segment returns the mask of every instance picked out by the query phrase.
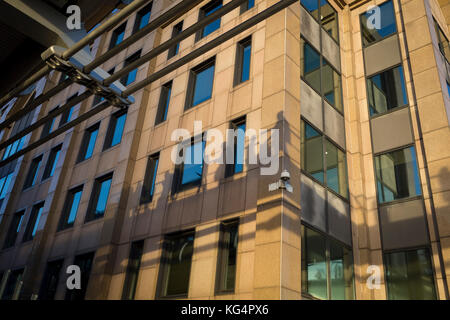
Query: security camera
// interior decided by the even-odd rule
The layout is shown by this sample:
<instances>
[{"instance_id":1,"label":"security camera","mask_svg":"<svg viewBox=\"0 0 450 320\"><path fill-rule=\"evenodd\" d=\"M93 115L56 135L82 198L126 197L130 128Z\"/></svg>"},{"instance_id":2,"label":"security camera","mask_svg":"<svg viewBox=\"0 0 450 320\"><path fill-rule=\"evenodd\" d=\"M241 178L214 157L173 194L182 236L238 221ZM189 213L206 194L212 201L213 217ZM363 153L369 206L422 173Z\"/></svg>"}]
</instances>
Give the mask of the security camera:
<instances>
[{"instance_id":1,"label":"security camera","mask_svg":"<svg viewBox=\"0 0 450 320\"><path fill-rule=\"evenodd\" d=\"M280 179L284 182L286 182L290 180L290 175L288 171L287 170L283 170L281 173Z\"/></svg>"}]
</instances>

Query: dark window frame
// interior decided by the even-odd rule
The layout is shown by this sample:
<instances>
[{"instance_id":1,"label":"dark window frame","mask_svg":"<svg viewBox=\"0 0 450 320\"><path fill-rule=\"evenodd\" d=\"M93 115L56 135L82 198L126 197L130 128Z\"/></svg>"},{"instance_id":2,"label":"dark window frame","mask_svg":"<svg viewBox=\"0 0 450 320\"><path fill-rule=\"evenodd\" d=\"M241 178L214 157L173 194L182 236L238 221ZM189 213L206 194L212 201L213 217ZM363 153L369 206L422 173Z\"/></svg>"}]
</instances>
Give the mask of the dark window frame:
<instances>
[{"instance_id":1,"label":"dark window frame","mask_svg":"<svg viewBox=\"0 0 450 320\"><path fill-rule=\"evenodd\" d=\"M78 265L81 270L81 289L76 289L72 290L66 289L65 300L84 300L87 290L89 283L90 277L93 267L95 259L95 250L94 252L90 252L78 255L74 257L73 265Z\"/></svg>"},{"instance_id":2,"label":"dark window frame","mask_svg":"<svg viewBox=\"0 0 450 320\"><path fill-rule=\"evenodd\" d=\"M371 46L377 43L394 36L397 36L398 34L399 29L397 23L397 19L395 15L395 9L394 5L393 0L389 0L377 5L380 7L389 3L390 2L392 3L393 9L394 20L396 29L395 32L392 33L380 39L378 39L368 44L365 44L364 37L363 29L362 27L363 23L362 18L366 13L366 12L361 13L359 16L360 30L361 38L361 42L362 48L366 48ZM383 15L380 8L380 13L382 17Z\"/></svg>"},{"instance_id":3,"label":"dark window frame","mask_svg":"<svg viewBox=\"0 0 450 320\"><path fill-rule=\"evenodd\" d=\"M73 227L78 213L79 207L80 202L81 204L81 198L83 193L84 185L82 185L72 188L67 192L66 197L61 215L59 220L58 227L57 231L60 231L68 229ZM74 221L70 223L68 221L69 217L70 219L70 214L73 207L75 196L75 195L80 192L81 192L80 199L77 205L77 209L75 215Z\"/></svg>"},{"instance_id":4,"label":"dark window frame","mask_svg":"<svg viewBox=\"0 0 450 320\"><path fill-rule=\"evenodd\" d=\"M195 42L199 41L204 38L218 31L222 26L222 25L221 17L216 20L215 20L197 32L195 38ZM207 4L200 8L198 16L198 21L199 21L203 19L207 16L207 12L211 10L213 10L218 6L223 6L223 0L212 0L207 3ZM210 25L216 22L218 19L219 21L219 27L215 30L206 35L204 35L205 28L206 28Z\"/></svg>"},{"instance_id":5,"label":"dark window frame","mask_svg":"<svg viewBox=\"0 0 450 320\"><path fill-rule=\"evenodd\" d=\"M189 286L191 278L192 267L193 253L190 257L190 261L188 270L187 285L187 292L183 293L175 294L167 294L170 273L169 272L171 264L172 256L174 250L173 246L173 242L184 238L188 239L188 238L192 237L192 246L193 252L195 249L195 243L196 233L195 229L190 229L192 230L187 230L165 235L162 244L160 267L159 271L158 282L158 286L157 293L160 298L173 298L188 297L189 291Z\"/></svg>"},{"instance_id":6,"label":"dark window frame","mask_svg":"<svg viewBox=\"0 0 450 320\"><path fill-rule=\"evenodd\" d=\"M237 264L237 260L239 244L239 234L240 218L228 220L220 222L219 233L218 253L216 273L215 292L216 295L225 294L231 294L235 293L236 286ZM227 281L226 277L227 278L229 270L225 271L226 267L225 268L224 263L228 263L230 254L229 249L230 251L229 245L232 239L228 239L228 243L225 237L227 232L231 233L232 231L236 231L237 243L235 250L235 267L233 271L234 275L233 274L234 282L232 288L224 288L224 281ZM233 230L234 227L237 230Z\"/></svg>"},{"instance_id":7,"label":"dark window frame","mask_svg":"<svg viewBox=\"0 0 450 320\"><path fill-rule=\"evenodd\" d=\"M54 173L53 171L56 169L57 162L59 161L59 157L61 153L62 149L62 143L52 148L48 157L46 166L45 167L43 175L42 180L43 181L52 177Z\"/></svg>"},{"instance_id":8,"label":"dark window frame","mask_svg":"<svg viewBox=\"0 0 450 320\"><path fill-rule=\"evenodd\" d=\"M235 131L235 133L233 137L234 141L233 140L234 155L233 164L225 164L225 178L227 178L239 173L243 172L243 170L240 172L236 172L236 168L237 162L236 164L237 148L237 140L236 131L240 125L244 124L246 127L246 116L245 116L238 118L230 122L230 129L236 130ZM245 156L245 142L246 138L245 133L246 130L244 130L244 158ZM244 162L242 165L244 166Z\"/></svg>"},{"instance_id":9,"label":"dark window frame","mask_svg":"<svg viewBox=\"0 0 450 320\"><path fill-rule=\"evenodd\" d=\"M135 22L133 28L133 34L137 33L138 31L143 29L145 26L141 28L140 26L142 22L142 18L147 14L149 13L149 22L148 20L149 23L152 17L153 1L151 1L143 7L137 12Z\"/></svg>"},{"instance_id":10,"label":"dark window frame","mask_svg":"<svg viewBox=\"0 0 450 320\"><path fill-rule=\"evenodd\" d=\"M44 138L50 134L54 129L55 123L57 116L53 116L53 118L45 123L41 132L40 139ZM51 116L50 115L58 110L60 106L59 105L57 106L48 112L47 116Z\"/></svg>"},{"instance_id":11,"label":"dark window frame","mask_svg":"<svg viewBox=\"0 0 450 320\"><path fill-rule=\"evenodd\" d=\"M125 38L126 26L127 22L124 22L118 27L112 31L112 34L109 46L109 50L110 50L122 42ZM117 41L118 39L120 34L122 34L123 32L123 37L121 41L118 44Z\"/></svg>"},{"instance_id":12,"label":"dark window frame","mask_svg":"<svg viewBox=\"0 0 450 320\"><path fill-rule=\"evenodd\" d=\"M127 268L123 287L122 294L122 300L134 300L139 279L140 269L144 247L145 241L143 240L139 240L137 241L133 241L130 246Z\"/></svg>"},{"instance_id":13,"label":"dark window frame","mask_svg":"<svg viewBox=\"0 0 450 320\"><path fill-rule=\"evenodd\" d=\"M11 221L9 225L5 240L3 245L3 249L7 249L15 246L16 241L21 229L22 229L23 225L23 221L26 211L25 209L18 211L14 213Z\"/></svg>"},{"instance_id":14,"label":"dark window frame","mask_svg":"<svg viewBox=\"0 0 450 320\"><path fill-rule=\"evenodd\" d=\"M186 111L204 103L207 101L211 100L213 96L215 72L216 57L214 56L196 66L190 70L189 75L187 90L185 106L184 111ZM210 66L214 68L211 87L211 96L210 98L195 105L194 104L195 89L197 84L197 80L198 74L210 68Z\"/></svg>"},{"instance_id":15,"label":"dark window frame","mask_svg":"<svg viewBox=\"0 0 450 320\"><path fill-rule=\"evenodd\" d=\"M235 70L234 77L234 86L237 86L250 80L251 78L252 46L252 36L249 36L238 42L236 46ZM245 49L249 46L250 47L250 51L249 64L248 68L249 78L245 80L242 79L243 74L244 58L244 53Z\"/></svg>"},{"instance_id":16,"label":"dark window frame","mask_svg":"<svg viewBox=\"0 0 450 320\"><path fill-rule=\"evenodd\" d=\"M85 223L103 218L106 212L111 191L113 175L113 171L109 173L95 179L92 189L90 198L87 211L85 217ZM105 211L101 214L96 214L95 210L98 204L99 199L101 190L102 184L109 180L111 180L105 205Z\"/></svg>"},{"instance_id":17,"label":"dark window frame","mask_svg":"<svg viewBox=\"0 0 450 320\"><path fill-rule=\"evenodd\" d=\"M38 300L54 300L60 280L61 275L61 271L64 263L64 259L57 259L59 260L47 261L46 267L39 291ZM55 288L51 288L51 286L56 286ZM53 271L57 271L54 274ZM54 277L57 279L52 279Z\"/></svg>"},{"instance_id":18,"label":"dark window frame","mask_svg":"<svg viewBox=\"0 0 450 320\"><path fill-rule=\"evenodd\" d=\"M159 99L157 111L155 118L155 126L159 125L167 120L168 111L170 106L170 103L172 92L173 81L170 81L161 86L160 98Z\"/></svg>"},{"instance_id":19,"label":"dark window frame","mask_svg":"<svg viewBox=\"0 0 450 320\"><path fill-rule=\"evenodd\" d=\"M172 38L176 36L182 32L183 31L183 27L184 21L182 20L173 26L172 33ZM171 59L172 58L177 55L178 55L179 51L180 43L182 42L178 42L177 44L172 47L168 50L168 56L167 60Z\"/></svg>"},{"instance_id":20,"label":"dark window frame","mask_svg":"<svg viewBox=\"0 0 450 320\"><path fill-rule=\"evenodd\" d=\"M156 185L156 179L158 171L160 156L159 152L154 154L153 154L148 157L146 169L140 197L140 205L152 202L154 194L154 189Z\"/></svg>"},{"instance_id":21,"label":"dark window frame","mask_svg":"<svg viewBox=\"0 0 450 320\"><path fill-rule=\"evenodd\" d=\"M311 127L320 135L322 142L322 167L324 179L324 182L322 182L316 178L311 174L304 169L302 164L300 169L302 174L303 174L317 183L328 191L332 193L347 203L349 203L350 194L349 191L348 168L348 164L346 152L341 146L328 136L321 130L315 126L305 118L302 116L300 121ZM339 151L340 151L344 154L346 165L345 170L346 176L345 176L347 188L346 193L347 197L337 192L332 188L328 186L327 177L327 167L326 146L327 142L331 143ZM301 159L303 159L303 155L301 153Z\"/></svg>"},{"instance_id":22,"label":"dark window frame","mask_svg":"<svg viewBox=\"0 0 450 320\"><path fill-rule=\"evenodd\" d=\"M242 4L241 3L240 10L240 14L244 14L246 12L251 10L252 9L256 8L256 4L255 1L257 0L251 0L253 4L250 8L249 5L250 4L249 0L247 0L247 1Z\"/></svg>"},{"instance_id":23,"label":"dark window frame","mask_svg":"<svg viewBox=\"0 0 450 320\"><path fill-rule=\"evenodd\" d=\"M137 73L139 68L139 66L123 76L120 80L121 84L125 86L126 87L135 82L137 77ZM124 60L123 68L124 68L128 66L137 60L141 58L142 54L142 49L139 49ZM132 73L133 73L136 72L135 78L133 81L129 82L129 78Z\"/></svg>"},{"instance_id":24,"label":"dark window frame","mask_svg":"<svg viewBox=\"0 0 450 320\"><path fill-rule=\"evenodd\" d=\"M101 122L100 121L86 129L84 132L77 159L76 163L80 163L89 159L92 158L93 153L95 149L95 146L97 142L98 134ZM88 158L86 158L88 150L92 135L95 132L97 132L97 135L95 139L94 146L92 153Z\"/></svg>"},{"instance_id":25,"label":"dark window frame","mask_svg":"<svg viewBox=\"0 0 450 320\"><path fill-rule=\"evenodd\" d=\"M111 115L103 147L103 151L105 151L116 146L121 144L123 137L124 131L126 124L127 113L127 109L123 110L120 110L116 112ZM117 124L117 120L125 114L125 118L124 129L122 130L121 141L113 145L113 139Z\"/></svg>"},{"instance_id":26,"label":"dark window frame","mask_svg":"<svg viewBox=\"0 0 450 320\"><path fill-rule=\"evenodd\" d=\"M325 281L327 282L326 288L327 292L327 299L323 300L332 300L332 282L330 266L331 262L331 250L333 242L338 245L347 250L351 253L352 279L351 278L352 290L352 298L347 300L356 300L355 271L355 263L354 254L352 246L346 244L330 235L307 223L302 220L301 227L301 237L302 241L301 246L301 274L302 278L301 289L302 295L303 295L309 298L322 300L324 298L316 297L309 293L305 287L306 282L303 281L307 278L307 271L305 267L306 257L307 249L306 251L307 240L305 234L306 229L318 234L324 239L325 243L325 255L326 271L327 273Z\"/></svg>"},{"instance_id":27,"label":"dark window frame","mask_svg":"<svg viewBox=\"0 0 450 320\"><path fill-rule=\"evenodd\" d=\"M30 213L25 230L25 231L22 238L22 243L23 243L34 240L35 234L33 234L37 228L41 217L42 211L44 207L45 202L43 201L33 205L33 206Z\"/></svg>"},{"instance_id":28,"label":"dark window frame","mask_svg":"<svg viewBox=\"0 0 450 320\"><path fill-rule=\"evenodd\" d=\"M36 182L39 181L38 177L41 166L43 160L43 156L42 154L38 156L34 158L33 158L28 169L28 170L24 184L23 189L24 190L28 189L36 185ZM36 162L38 164L35 166Z\"/></svg>"},{"instance_id":29,"label":"dark window frame","mask_svg":"<svg viewBox=\"0 0 450 320\"><path fill-rule=\"evenodd\" d=\"M330 37L335 43L339 45L340 43L339 21L339 12L332 6L328 0L327 1L328 4L332 9L335 13L335 16L337 28L336 30L337 32L336 39L332 36L325 30L324 25L322 19L318 19L321 15L321 11L322 5L321 7L320 2L321 0L316 0L318 7L317 14L318 12L318 17L316 17L308 10L304 4L300 0L300 4L303 8L319 25L321 30L323 29Z\"/></svg>"}]
</instances>

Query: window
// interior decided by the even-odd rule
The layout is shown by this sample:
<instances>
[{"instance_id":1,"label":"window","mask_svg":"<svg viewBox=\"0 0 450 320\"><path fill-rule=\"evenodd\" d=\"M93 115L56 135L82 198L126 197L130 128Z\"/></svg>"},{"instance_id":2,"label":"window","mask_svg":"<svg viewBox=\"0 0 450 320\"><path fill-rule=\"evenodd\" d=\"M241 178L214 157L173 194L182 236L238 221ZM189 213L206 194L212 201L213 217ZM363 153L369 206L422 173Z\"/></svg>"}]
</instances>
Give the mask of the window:
<instances>
[{"instance_id":1,"label":"window","mask_svg":"<svg viewBox=\"0 0 450 320\"><path fill-rule=\"evenodd\" d=\"M449 97L450 99L450 86L449 82L445 83L447 84L447 88Z\"/></svg>"},{"instance_id":2,"label":"window","mask_svg":"<svg viewBox=\"0 0 450 320\"><path fill-rule=\"evenodd\" d=\"M326 174L327 186L337 193L346 198L348 198L348 191L346 161L345 153L338 148L332 143L326 139L326 150L325 154L326 160Z\"/></svg>"},{"instance_id":3,"label":"window","mask_svg":"<svg viewBox=\"0 0 450 320\"><path fill-rule=\"evenodd\" d=\"M385 253L386 274L388 297L391 300L429 300L436 299L436 293L435 289L433 271L431 263L430 254L428 249L423 248L419 249L397 252Z\"/></svg>"},{"instance_id":4,"label":"window","mask_svg":"<svg viewBox=\"0 0 450 320\"><path fill-rule=\"evenodd\" d=\"M219 244L218 268L216 284L216 292L220 293L227 292L234 292L235 287L237 254L238 238L238 231L239 221L235 220L234 221L222 222L220 228L221 228Z\"/></svg>"},{"instance_id":5,"label":"window","mask_svg":"<svg viewBox=\"0 0 450 320\"><path fill-rule=\"evenodd\" d=\"M318 92L321 93L320 86L320 54L308 43L302 39L302 52L301 60L302 64L301 73L302 78L314 89Z\"/></svg>"},{"instance_id":6,"label":"window","mask_svg":"<svg viewBox=\"0 0 450 320\"><path fill-rule=\"evenodd\" d=\"M11 300L19 298L16 295L18 294L21 287L21 283L23 275L24 269L18 269L20 270L15 270L11 272L6 283L1 300Z\"/></svg>"},{"instance_id":7,"label":"window","mask_svg":"<svg viewBox=\"0 0 450 320\"><path fill-rule=\"evenodd\" d=\"M242 4L241 7L240 12L241 14L249 10L254 7L255 3L255 0L248 0Z\"/></svg>"},{"instance_id":8,"label":"window","mask_svg":"<svg viewBox=\"0 0 450 320\"><path fill-rule=\"evenodd\" d=\"M43 129L41 135L41 139L47 136L52 132L56 117L53 117L53 118L44 124ZM50 115L55 112L56 112L59 107L59 105L52 110L50 111L48 115Z\"/></svg>"},{"instance_id":9,"label":"window","mask_svg":"<svg viewBox=\"0 0 450 320\"><path fill-rule=\"evenodd\" d=\"M237 44L237 49L236 58L235 71L234 84L237 85L246 81L250 79L251 52L251 37L245 39L241 41Z\"/></svg>"},{"instance_id":10,"label":"window","mask_svg":"<svg viewBox=\"0 0 450 320\"><path fill-rule=\"evenodd\" d=\"M383 39L397 32L397 30L393 2L389 1L378 6L380 10L379 21L380 19L380 28L376 28L372 25L373 19L370 18L375 12L372 10L368 12L361 14L360 18L361 26L361 32L362 36L363 46L367 46Z\"/></svg>"},{"instance_id":11,"label":"window","mask_svg":"<svg viewBox=\"0 0 450 320\"><path fill-rule=\"evenodd\" d=\"M72 227L75 221L83 190L83 185L70 190L67 195L61 217L59 222L58 231L66 229Z\"/></svg>"},{"instance_id":12,"label":"window","mask_svg":"<svg viewBox=\"0 0 450 320\"><path fill-rule=\"evenodd\" d=\"M54 300L59 282L60 273L63 265L63 259L55 261L48 262L44 276L42 282L38 298L40 300Z\"/></svg>"},{"instance_id":13,"label":"window","mask_svg":"<svg viewBox=\"0 0 450 320\"><path fill-rule=\"evenodd\" d=\"M327 0L301 0L302 5L320 24L335 41L338 41L338 30L337 13L335 9L329 4Z\"/></svg>"},{"instance_id":14,"label":"window","mask_svg":"<svg viewBox=\"0 0 450 320\"><path fill-rule=\"evenodd\" d=\"M402 66L398 66L375 75L367 79L368 98L370 115L381 114L398 107L401 107L407 104L407 97L406 93L404 75Z\"/></svg>"},{"instance_id":15,"label":"window","mask_svg":"<svg viewBox=\"0 0 450 320\"><path fill-rule=\"evenodd\" d=\"M122 42L124 38L126 27L126 22L124 23L113 31L112 35L109 49L111 49Z\"/></svg>"},{"instance_id":16,"label":"window","mask_svg":"<svg viewBox=\"0 0 450 320\"><path fill-rule=\"evenodd\" d=\"M167 120L168 109L169 107L171 95L172 87L172 80L168 83L164 84L161 88L161 92L159 101L158 108L155 121L155 125L157 125Z\"/></svg>"},{"instance_id":17,"label":"window","mask_svg":"<svg viewBox=\"0 0 450 320\"><path fill-rule=\"evenodd\" d=\"M377 184L378 198L379 203L387 202L399 199L421 195L421 188L417 163L415 148L412 146L407 148L375 156L375 160Z\"/></svg>"},{"instance_id":18,"label":"window","mask_svg":"<svg viewBox=\"0 0 450 320\"><path fill-rule=\"evenodd\" d=\"M191 144L186 146L186 142L181 142L178 148L182 148L179 153L183 158L183 162L179 165L176 166L175 171L173 182L173 191L174 193L183 189L195 186L200 186L201 184L204 163L203 158L205 146L205 141L197 141L191 142Z\"/></svg>"},{"instance_id":19,"label":"window","mask_svg":"<svg viewBox=\"0 0 450 320\"><path fill-rule=\"evenodd\" d=\"M302 170L319 182L326 185L331 190L345 198L348 198L348 191L347 168L345 153L321 133L303 120L301 122L301 148ZM324 167L327 170L324 172Z\"/></svg>"},{"instance_id":20,"label":"window","mask_svg":"<svg viewBox=\"0 0 450 320\"><path fill-rule=\"evenodd\" d=\"M84 300L89 280L90 274L92 268L94 256L94 252L90 252L92 253L88 253L76 256L72 265L76 265L80 267L81 275L81 289L72 289L74 290L67 289L66 292L65 300L75 301L76 300Z\"/></svg>"},{"instance_id":21,"label":"window","mask_svg":"<svg viewBox=\"0 0 450 320\"><path fill-rule=\"evenodd\" d=\"M311 86L314 90L320 94L322 94L326 101L341 113L343 112L341 76L311 45L302 38L301 39L301 76L303 80Z\"/></svg>"},{"instance_id":22,"label":"window","mask_svg":"<svg viewBox=\"0 0 450 320\"><path fill-rule=\"evenodd\" d=\"M47 179L53 176L58 160L62 148L62 144L57 146L51 149L50 153L44 172L43 176L43 180Z\"/></svg>"},{"instance_id":23,"label":"window","mask_svg":"<svg viewBox=\"0 0 450 320\"><path fill-rule=\"evenodd\" d=\"M159 161L159 154L155 154L148 158L147 166L141 193L141 201L140 199L141 204L151 202L153 197L154 192L157 173Z\"/></svg>"},{"instance_id":24,"label":"window","mask_svg":"<svg viewBox=\"0 0 450 320\"><path fill-rule=\"evenodd\" d=\"M58 84L60 84L69 78L67 74L63 73L61 73Z\"/></svg>"},{"instance_id":25,"label":"window","mask_svg":"<svg viewBox=\"0 0 450 320\"><path fill-rule=\"evenodd\" d=\"M138 278L142 255L143 254L144 240L136 241L131 244L130 252L126 274L124 286L122 295L122 299L127 300L133 300L135 296L136 289L138 281Z\"/></svg>"},{"instance_id":26,"label":"window","mask_svg":"<svg viewBox=\"0 0 450 320\"><path fill-rule=\"evenodd\" d=\"M225 176L227 177L243 171L244 158L245 146L245 135L246 125L245 118L241 118L231 122L231 129L235 130L233 138L234 140L232 152L232 161L227 161L225 172ZM229 155L227 149L227 160Z\"/></svg>"},{"instance_id":27,"label":"window","mask_svg":"<svg viewBox=\"0 0 450 320\"><path fill-rule=\"evenodd\" d=\"M105 176L95 180L88 209L86 217L86 222L97 219L103 217L105 212L108 198L112 180L112 173Z\"/></svg>"},{"instance_id":28,"label":"window","mask_svg":"<svg viewBox=\"0 0 450 320\"><path fill-rule=\"evenodd\" d=\"M352 252L350 248L336 241L330 237L302 225L302 287L302 293L321 299L342 300L349 300L354 299L353 270L353 259Z\"/></svg>"},{"instance_id":29,"label":"window","mask_svg":"<svg viewBox=\"0 0 450 320\"><path fill-rule=\"evenodd\" d=\"M161 265L162 271L162 277L161 296L187 296L188 292L191 264L192 260L194 237L194 231L191 231L176 235L166 236L165 240L163 244L163 249Z\"/></svg>"},{"instance_id":30,"label":"window","mask_svg":"<svg viewBox=\"0 0 450 320\"><path fill-rule=\"evenodd\" d=\"M169 59L177 55L179 51L180 42L179 44L179 42L171 48L169 49L168 54L168 59ZM176 36L182 32L183 26L183 21L181 21L173 27L172 36L172 38Z\"/></svg>"},{"instance_id":31,"label":"window","mask_svg":"<svg viewBox=\"0 0 450 320\"><path fill-rule=\"evenodd\" d=\"M138 68L135 68L135 69L129 72L128 74L121 78L120 82L125 86L129 85L135 81L137 76ZM140 58L141 54L141 50L138 51L126 59L124 63L124 68L128 66Z\"/></svg>"},{"instance_id":32,"label":"window","mask_svg":"<svg viewBox=\"0 0 450 320\"><path fill-rule=\"evenodd\" d=\"M13 172L12 172L5 176L0 179L0 209L2 205L7 193L9 190L9 186L13 177Z\"/></svg>"},{"instance_id":33,"label":"window","mask_svg":"<svg viewBox=\"0 0 450 320\"><path fill-rule=\"evenodd\" d=\"M438 43L439 41L438 45L440 50L442 54L447 60L448 61L450 61L450 49L449 42L447 38L442 30L436 20L434 20L436 35L437 33Z\"/></svg>"},{"instance_id":34,"label":"window","mask_svg":"<svg viewBox=\"0 0 450 320\"><path fill-rule=\"evenodd\" d=\"M86 129L86 130L84 134L77 162L81 162L90 158L93 154L99 129L100 123L98 123Z\"/></svg>"},{"instance_id":35,"label":"window","mask_svg":"<svg viewBox=\"0 0 450 320\"><path fill-rule=\"evenodd\" d=\"M34 237L37 231L37 230L42 213L44 205L44 202L42 202L38 204L33 206L25 231L23 238L23 242L31 241Z\"/></svg>"},{"instance_id":36,"label":"window","mask_svg":"<svg viewBox=\"0 0 450 320\"><path fill-rule=\"evenodd\" d=\"M212 94L215 65L215 58L212 58L198 66L190 71L187 99L185 109L186 110L212 98Z\"/></svg>"},{"instance_id":37,"label":"window","mask_svg":"<svg viewBox=\"0 0 450 320\"><path fill-rule=\"evenodd\" d=\"M301 149L302 169L318 181L324 184L324 180L323 147L323 140L322 135L305 121L301 121Z\"/></svg>"},{"instance_id":38,"label":"window","mask_svg":"<svg viewBox=\"0 0 450 320\"><path fill-rule=\"evenodd\" d=\"M32 160L27 176L25 182L23 190L29 188L33 186L37 180L37 176L39 171L40 165L42 161L42 155L41 155Z\"/></svg>"},{"instance_id":39,"label":"window","mask_svg":"<svg viewBox=\"0 0 450 320\"><path fill-rule=\"evenodd\" d=\"M105 144L103 150L105 150L114 146L120 144L125 125L126 119L127 114L122 111L120 111L112 115L105 140Z\"/></svg>"},{"instance_id":40,"label":"window","mask_svg":"<svg viewBox=\"0 0 450 320\"><path fill-rule=\"evenodd\" d=\"M25 210L15 213L10 224L9 228L4 245L4 248L8 248L14 246L22 224L23 217L25 213Z\"/></svg>"},{"instance_id":41,"label":"window","mask_svg":"<svg viewBox=\"0 0 450 320\"><path fill-rule=\"evenodd\" d=\"M146 26L149 22L151 15L152 6L152 2L150 2L150 3L141 9L137 14L133 31L133 33L135 33Z\"/></svg>"},{"instance_id":42,"label":"window","mask_svg":"<svg viewBox=\"0 0 450 320\"><path fill-rule=\"evenodd\" d=\"M200 10L199 20L200 20L210 15L222 7L222 0L213 0L203 7ZM221 18L218 18L218 19L212 22L208 25L203 28L200 33L197 33L197 39L195 40L199 40L207 36L220 28L221 20Z\"/></svg>"},{"instance_id":43,"label":"window","mask_svg":"<svg viewBox=\"0 0 450 320\"><path fill-rule=\"evenodd\" d=\"M63 112L61 118L59 125L59 127L63 127L62 126L70 121L72 116L73 112L75 106L73 106ZM66 103L69 103L75 99L78 95L78 93L76 93L68 99Z\"/></svg>"}]
</instances>

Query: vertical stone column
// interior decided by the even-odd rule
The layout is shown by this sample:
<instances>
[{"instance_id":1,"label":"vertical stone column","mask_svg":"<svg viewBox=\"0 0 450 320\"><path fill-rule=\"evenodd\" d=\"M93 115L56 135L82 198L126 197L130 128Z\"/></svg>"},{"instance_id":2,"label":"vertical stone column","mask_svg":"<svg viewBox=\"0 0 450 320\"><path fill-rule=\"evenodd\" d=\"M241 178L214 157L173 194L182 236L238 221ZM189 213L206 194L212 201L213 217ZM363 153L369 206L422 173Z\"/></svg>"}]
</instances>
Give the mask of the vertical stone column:
<instances>
[{"instance_id":1,"label":"vertical stone column","mask_svg":"<svg viewBox=\"0 0 450 320\"><path fill-rule=\"evenodd\" d=\"M301 299L301 292L300 215L300 112L300 4L297 3L266 20L265 36L264 73L262 99L261 128L269 130L274 129L279 129L279 143L280 147L278 172L274 175L260 175L259 180L256 221L254 280L254 299ZM291 174L290 183L293 188L293 193L283 190L269 191L269 184L276 182L280 179L280 172L286 170ZM273 5L276 1L267 1L267 6ZM269 149L272 142L269 132Z\"/></svg>"}]
</instances>

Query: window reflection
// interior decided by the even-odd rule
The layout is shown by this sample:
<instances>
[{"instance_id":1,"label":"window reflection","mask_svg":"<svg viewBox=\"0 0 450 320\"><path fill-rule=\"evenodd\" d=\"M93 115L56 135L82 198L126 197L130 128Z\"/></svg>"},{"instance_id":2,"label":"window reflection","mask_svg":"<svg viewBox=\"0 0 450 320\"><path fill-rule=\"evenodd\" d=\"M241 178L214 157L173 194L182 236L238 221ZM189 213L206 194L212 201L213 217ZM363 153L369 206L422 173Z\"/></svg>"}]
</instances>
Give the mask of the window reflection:
<instances>
[{"instance_id":1,"label":"window reflection","mask_svg":"<svg viewBox=\"0 0 450 320\"><path fill-rule=\"evenodd\" d=\"M326 161L327 169L326 174L327 186L339 194L346 198L348 197L347 170L346 165L346 160L345 153L342 151L329 141L327 139L326 144Z\"/></svg>"},{"instance_id":2,"label":"window reflection","mask_svg":"<svg viewBox=\"0 0 450 320\"><path fill-rule=\"evenodd\" d=\"M375 160L377 180L378 197L378 201L382 203L404 198L421 195L421 189L416 158L415 148L413 146L408 148L376 156Z\"/></svg>"},{"instance_id":3,"label":"window reflection","mask_svg":"<svg viewBox=\"0 0 450 320\"><path fill-rule=\"evenodd\" d=\"M323 152L323 140L322 135L311 126L305 122L301 120L301 145L302 165L302 169L304 170L314 178L324 184Z\"/></svg>"},{"instance_id":4,"label":"window reflection","mask_svg":"<svg viewBox=\"0 0 450 320\"><path fill-rule=\"evenodd\" d=\"M383 39L397 32L396 22L395 17L393 2L389 1L379 5L380 13L379 17L380 23L380 28L376 28L372 25L374 22L374 17L372 17L375 11L370 11L365 13L360 16L362 38L363 40L363 45L366 46Z\"/></svg>"},{"instance_id":5,"label":"window reflection","mask_svg":"<svg viewBox=\"0 0 450 320\"><path fill-rule=\"evenodd\" d=\"M407 97L403 70L402 66L398 66L371 77L367 79L368 97L370 115L380 114L397 107L403 106L407 104Z\"/></svg>"}]
</instances>

